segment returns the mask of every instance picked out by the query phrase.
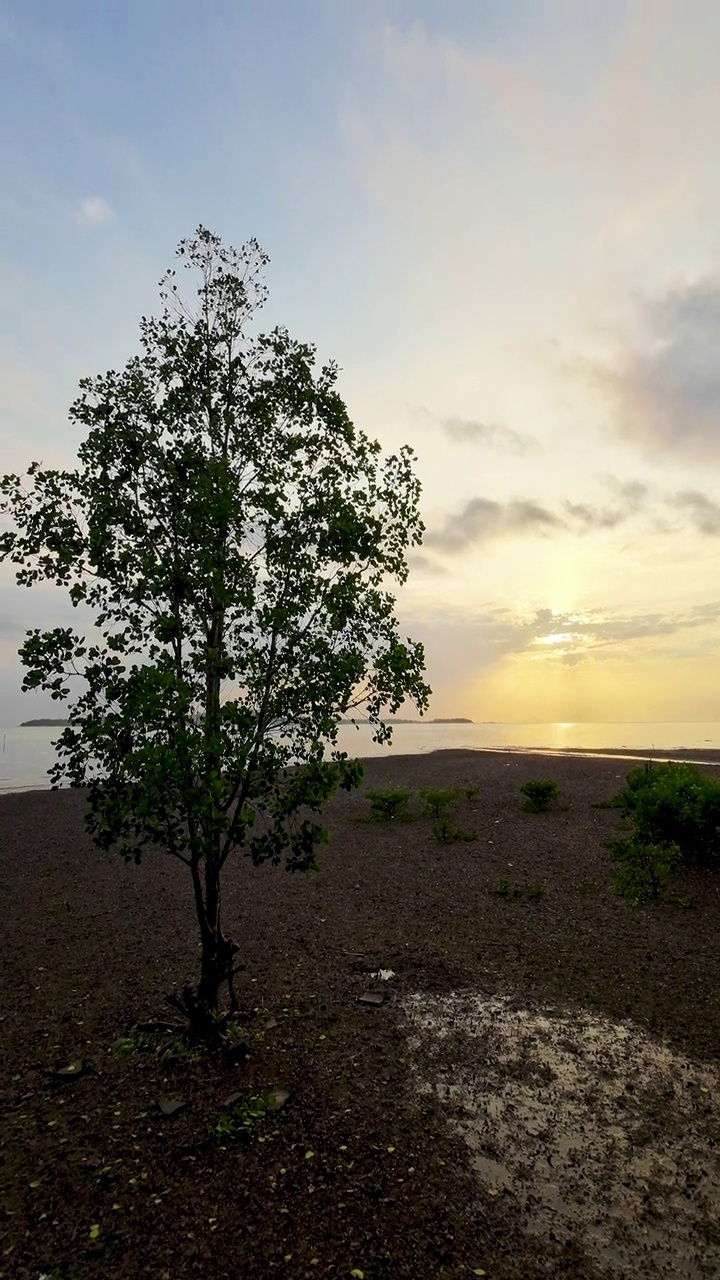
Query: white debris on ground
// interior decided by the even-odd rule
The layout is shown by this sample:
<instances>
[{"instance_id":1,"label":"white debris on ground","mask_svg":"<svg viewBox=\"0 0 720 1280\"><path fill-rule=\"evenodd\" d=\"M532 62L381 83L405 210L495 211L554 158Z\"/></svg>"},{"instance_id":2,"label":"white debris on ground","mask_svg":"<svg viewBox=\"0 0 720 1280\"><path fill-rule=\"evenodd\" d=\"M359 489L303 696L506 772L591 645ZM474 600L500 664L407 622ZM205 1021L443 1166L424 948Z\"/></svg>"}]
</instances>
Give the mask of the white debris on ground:
<instances>
[{"instance_id":1,"label":"white debris on ground","mask_svg":"<svg viewBox=\"0 0 720 1280\"><path fill-rule=\"evenodd\" d=\"M385 981L390 979L395 976L395 971L388 969L380 969L370 973L369 978L379 979Z\"/></svg>"},{"instance_id":2,"label":"white debris on ground","mask_svg":"<svg viewBox=\"0 0 720 1280\"><path fill-rule=\"evenodd\" d=\"M421 1092L434 1092L449 1109L449 1117L467 1142L475 1172L490 1194L505 1197L521 1214L528 1230L563 1241L571 1237L581 1243L592 1260L632 1280L699 1279L720 1275L720 1094L718 1066L693 1062L630 1024L618 1024L589 1013L520 1008L510 997L484 996L475 992L445 996L413 995L403 1002L414 1076Z\"/></svg>"}]
</instances>

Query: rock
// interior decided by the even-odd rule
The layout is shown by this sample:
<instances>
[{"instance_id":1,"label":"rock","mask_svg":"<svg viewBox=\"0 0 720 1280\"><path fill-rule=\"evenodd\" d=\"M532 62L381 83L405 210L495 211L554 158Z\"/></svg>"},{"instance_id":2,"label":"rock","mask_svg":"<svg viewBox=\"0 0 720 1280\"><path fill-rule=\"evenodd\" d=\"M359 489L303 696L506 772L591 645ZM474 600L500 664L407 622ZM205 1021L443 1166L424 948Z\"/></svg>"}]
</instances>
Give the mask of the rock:
<instances>
[{"instance_id":1,"label":"rock","mask_svg":"<svg viewBox=\"0 0 720 1280\"><path fill-rule=\"evenodd\" d=\"M68 1063L62 1064L57 1064L53 1070L53 1076L57 1078L66 1079L74 1078L82 1075L85 1069L82 1060L75 1060Z\"/></svg>"},{"instance_id":2,"label":"rock","mask_svg":"<svg viewBox=\"0 0 720 1280\"><path fill-rule=\"evenodd\" d=\"M278 1022L276 1018L272 1017L266 1021L265 1026L265 1030L269 1030L273 1029L278 1026Z\"/></svg>"},{"instance_id":3,"label":"rock","mask_svg":"<svg viewBox=\"0 0 720 1280\"><path fill-rule=\"evenodd\" d=\"M268 1109L272 1111L276 1111L282 1108L291 1096L290 1091L278 1086L272 1086L268 1091L267 1097L268 1099Z\"/></svg>"},{"instance_id":4,"label":"rock","mask_svg":"<svg viewBox=\"0 0 720 1280\"><path fill-rule=\"evenodd\" d=\"M228 1109L232 1107L243 1098L243 1093L237 1092L228 1096L221 1104L224 1109Z\"/></svg>"},{"instance_id":5,"label":"rock","mask_svg":"<svg viewBox=\"0 0 720 1280\"><path fill-rule=\"evenodd\" d=\"M383 993L375 992L365 992L357 997L357 1003L376 1007L381 1005L385 1002L385 997Z\"/></svg>"},{"instance_id":6,"label":"rock","mask_svg":"<svg viewBox=\"0 0 720 1280\"><path fill-rule=\"evenodd\" d=\"M177 1114L186 1108L187 1102L180 1098L170 1098L163 1096L158 1101L158 1106L163 1116L170 1117Z\"/></svg>"},{"instance_id":7,"label":"rock","mask_svg":"<svg viewBox=\"0 0 720 1280\"><path fill-rule=\"evenodd\" d=\"M250 1051L249 1047L245 1041L237 1041L226 1048L225 1055L226 1061L228 1065L236 1065L242 1063L248 1058Z\"/></svg>"}]
</instances>

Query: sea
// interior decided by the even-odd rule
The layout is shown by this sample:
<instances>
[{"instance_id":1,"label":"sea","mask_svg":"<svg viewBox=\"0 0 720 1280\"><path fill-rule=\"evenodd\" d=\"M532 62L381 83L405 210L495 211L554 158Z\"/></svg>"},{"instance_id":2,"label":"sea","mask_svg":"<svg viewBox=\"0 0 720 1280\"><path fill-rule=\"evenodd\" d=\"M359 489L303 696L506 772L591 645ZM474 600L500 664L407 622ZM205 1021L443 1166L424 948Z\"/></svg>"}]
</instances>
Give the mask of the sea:
<instances>
[{"instance_id":1,"label":"sea","mask_svg":"<svg viewBox=\"0 0 720 1280\"><path fill-rule=\"evenodd\" d=\"M450 749L558 752L572 750L599 754L621 751L638 758L651 751L669 754L682 750L720 751L720 722L500 723L453 723L435 724L430 721L394 724L392 744L381 746L374 742L368 725L340 725L338 745L352 756L360 758L383 755L414 754ZM56 758L53 744L61 731L56 727L16 727L0 728L0 793L49 788L48 770Z\"/></svg>"}]
</instances>

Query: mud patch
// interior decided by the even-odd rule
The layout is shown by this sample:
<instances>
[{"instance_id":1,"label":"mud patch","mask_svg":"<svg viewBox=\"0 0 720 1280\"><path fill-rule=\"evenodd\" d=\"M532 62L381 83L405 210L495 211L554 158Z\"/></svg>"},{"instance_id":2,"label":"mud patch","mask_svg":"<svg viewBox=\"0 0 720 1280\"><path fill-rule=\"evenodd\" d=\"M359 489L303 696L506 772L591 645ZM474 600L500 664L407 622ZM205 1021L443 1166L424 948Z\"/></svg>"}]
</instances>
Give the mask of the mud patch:
<instances>
[{"instance_id":1,"label":"mud patch","mask_svg":"<svg viewBox=\"0 0 720 1280\"><path fill-rule=\"evenodd\" d=\"M422 1092L435 1091L470 1149L474 1170L490 1195L507 1197L522 1214L530 1231L561 1241L575 1239L595 1262L630 1280L672 1276L695 1280L720 1274L720 1100L718 1067L689 1060L630 1024L616 1024L591 1014L519 1007L511 997L485 997L475 992L441 996L413 995L403 1002L414 1074Z\"/></svg>"}]
</instances>

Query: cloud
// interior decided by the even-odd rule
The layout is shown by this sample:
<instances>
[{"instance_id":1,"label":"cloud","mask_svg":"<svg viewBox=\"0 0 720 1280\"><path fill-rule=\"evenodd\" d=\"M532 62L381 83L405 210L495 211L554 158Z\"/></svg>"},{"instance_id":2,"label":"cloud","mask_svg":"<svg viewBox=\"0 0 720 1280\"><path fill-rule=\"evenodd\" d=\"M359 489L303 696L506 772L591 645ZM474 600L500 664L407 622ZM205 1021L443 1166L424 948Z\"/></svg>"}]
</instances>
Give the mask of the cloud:
<instances>
[{"instance_id":1,"label":"cloud","mask_svg":"<svg viewBox=\"0 0 720 1280\"><path fill-rule=\"evenodd\" d=\"M73 216L77 224L83 226L98 226L112 220L114 216L112 209L101 197L92 197L83 201Z\"/></svg>"},{"instance_id":2,"label":"cloud","mask_svg":"<svg viewBox=\"0 0 720 1280\"><path fill-rule=\"evenodd\" d=\"M540 609L529 619L516 623L516 652L533 650L539 658L553 658L565 664L573 665L599 650L621 647L633 642L667 637L717 623L720 618L720 600L686 610L664 613L657 611L633 613L613 613L601 608L580 613L558 613L548 609ZM711 651L715 650L714 632Z\"/></svg>"},{"instance_id":3,"label":"cloud","mask_svg":"<svg viewBox=\"0 0 720 1280\"><path fill-rule=\"evenodd\" d=\"M441 427L450 439L457 442L467 442L487 444L493 447L504 447L515 453L525 453L537 447L536 443L533 439L500 424L487 424L479 421L453 417L438 420Z\"/></svg>"},{"instance_id":4,"label":"cloud","mask_svg":"<svg viewBox=\"0 0 720 1280\"><path fill-rule=\"evenodd\" d=\"M621 483L609 477L606 483L615 490L615 505L599 507L583 503L574 503L566 499L562 505L568 519L582 531L589 531L593 529L612 529L623 523L642 508L647 492L647 486L637 481Z\"/></svg>"},{"instance_id":5,"label":"cloud","mask_svg":"<svg viewBox=\"0 0 720 1280\"><path fill-rule=\"evenodd\" d=\"M428 557L418 553L410 552L406 557L409 568L412 573L416 572L432 576L446 576L447 572L446 568L437 562Z\"/></svg>"},{"instance_id":6,"label":"cloud","mask_svg":"<svg viewBox=\"0 0 720 1280\"><path fill-rule=\"evenodd\" d=\"M562 500L560 515L532 499L514 499L504 503L481 497L472 498L459 512L447 516L443 527L425 534L424 545L448 553L459 553L474 545L498 539L530 533L544 535L555 532L567 531L582 534L595 530L612 529L630 519L642 509L648 491L645 485L637 481L621 482L612 477L605 477L604 484L613 494L613 505L596 505Z\"/></svg>"},{"instance_id":7,"label":"cloud","mask_svg":"<svg viewBox=\"0 0 720 1280\"><path fill-rule=\"evenodd\" d=\"M426 652L427 668L432 676L432 682L437 688L469 678L480 670L491 668L506 656L525 648L525 639L519 637L517 618L504 609L493 609L473 614L450 608L438 609L434 608L423 615L403 618L410 635L423 642Z\"/></svg>"},{"instance_id":8,"label":"cloud","mask_svg":"<svg viewBox=\"0 0 720 1280\"><path fill-rule=\"evenodd\" d=\"M539 658L551 657L565 665L576 665L585 658L601 650L616 649L642 641L669 637L717 623L720 619L720 601L713 601L687 610L665 613L652 611L637 613L610 613L602 609L586 611L581 614L558 614L546 609L537 611L533 618L521 627L519 639L524 636L526 643L521 647L535 649ZM713 631L707 652L716 652L716 635Z\"/></svg>"},{"instance_id":9,"label":"cloud","mask_svg":"<svg viewBox=\"0 0 720 1280\"><path fill-rule=\"evenodd\" d=\"M717 625L720 620L720 599L681 611L614 612L603 607L575 612L557 612L545 607L523 616L510 609L499 607L472 614L443 610L406 621L411 634L425 644L429 670L438 684L449 682L456 684L490 670L508 658L545 666L576 667L585 662L606 660L625 661L647 654L697 659L717 654Z\"/></svg>"},{"instance_id":10,"label":"cloud","mask_svg":"<svg viewBox=\"0 0 720 1280\"><path fill-rule=\"evenodd\" d=\"M487 498L477 497L467 502L460 512L448 516L443 527L435 532L426 533L424 540L425 545L453 553L462 551L471 546L494 539L527 532L545 532L563 527L563 521L538 503L528 499L514 499L506 503L499 503Z\"/></svg>"},{"instance_id":11,"label":"cloud","mask_svg":"<svg viewBox=\"0 0 720 1280\"><path fill-rule=\"evenodd\" d=\"M680 509L688 512L692 523L698 532L705 535L720 536L720 505L698 491L691 490L681 492L667 499L669 504Z\"/></svg>"},{"instance_id":12,"label":"cloud","mask_svg":"<svg viewBox=\"0 0 720 1280\"><path fill-rule=\"evenodd\" d=\"M591 368L591 377L609 394L614 405L614 431L654 456L658 453L682 453L703 459L720 457L720 274L712 274L640 302L642 338L626 345L613 366Z\"/></svg>"},{"instance_id":13,"label":"cloud","mask_svg":"<svg viewBox=\"0 0 720 1280\"><path fill-rule=\"evenodd\" d=\"M597 508L587 504L577 504L565 499L563 506L569 518L585 529L598 528L614 528L626 517L620 510L607 508Z\"/></svg>"},{"instance_id":14,"label":"cloud","mask_svg":"<svg viewBox=\"0 0 720 1280\"><path fill-rule=\"evenodd\" d=\"M422 407L418 407L415 411L416 415L428 419L441 428L449 439L457 443L466 443L485 444L491 447L505 448L514 453L523 454L537 448L537 441L500 423L486 423L482 421L455 416L441 417Z\"/></svg>"}]
</instances>

